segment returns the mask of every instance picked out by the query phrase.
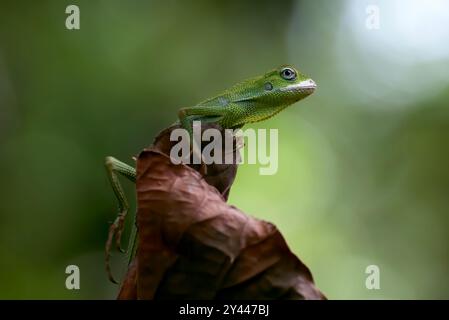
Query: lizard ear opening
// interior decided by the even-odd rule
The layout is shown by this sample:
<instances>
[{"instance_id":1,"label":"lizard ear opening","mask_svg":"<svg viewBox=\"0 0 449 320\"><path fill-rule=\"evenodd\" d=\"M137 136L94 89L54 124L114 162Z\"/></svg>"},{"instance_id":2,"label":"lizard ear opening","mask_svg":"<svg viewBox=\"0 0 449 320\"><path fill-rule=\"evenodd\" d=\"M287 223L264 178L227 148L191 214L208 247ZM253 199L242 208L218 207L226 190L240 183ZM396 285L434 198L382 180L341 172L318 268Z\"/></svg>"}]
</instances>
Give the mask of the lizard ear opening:
<instances>
[{"instance_id":1,"label":"lizard ear opening","mask_svg":"<svg viewBox=\"0 0 449 320\"><path fill-rule=\"evenodd\" d=\"M265 83L264 87L266 91L270 91L274 88L273 87L272 83L268 82L266 83Z\"/></svg>"}]
</instances>

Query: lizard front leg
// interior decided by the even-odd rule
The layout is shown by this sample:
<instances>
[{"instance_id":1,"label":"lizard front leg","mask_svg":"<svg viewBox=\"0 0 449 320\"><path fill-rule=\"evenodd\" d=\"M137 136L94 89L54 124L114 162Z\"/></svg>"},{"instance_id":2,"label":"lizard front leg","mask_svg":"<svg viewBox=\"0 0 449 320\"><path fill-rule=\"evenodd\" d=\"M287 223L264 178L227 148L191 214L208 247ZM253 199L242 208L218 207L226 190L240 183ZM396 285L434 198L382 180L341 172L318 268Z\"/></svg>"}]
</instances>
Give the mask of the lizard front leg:
<instances>
[{"instance_id":1,"label":"lizard front leg","mask_svg":"<svg viewBox=\"0 0 449 320\"><path fill-rule=\"evenodd\" d=\"M206 168L203 164L200 145L198 147L198 141L195 140L193 134L193 121L197 121L211 123L218 123L223 117L226 113L226 109L221 106L195 106L193 107L183 108L179 110L178 115L181 126L186 129L189 135L192 152L196 155L198 159L201 159L202 169L199 171L205 171L202 173L206 174Z\"/></svg>"}]
</instances>

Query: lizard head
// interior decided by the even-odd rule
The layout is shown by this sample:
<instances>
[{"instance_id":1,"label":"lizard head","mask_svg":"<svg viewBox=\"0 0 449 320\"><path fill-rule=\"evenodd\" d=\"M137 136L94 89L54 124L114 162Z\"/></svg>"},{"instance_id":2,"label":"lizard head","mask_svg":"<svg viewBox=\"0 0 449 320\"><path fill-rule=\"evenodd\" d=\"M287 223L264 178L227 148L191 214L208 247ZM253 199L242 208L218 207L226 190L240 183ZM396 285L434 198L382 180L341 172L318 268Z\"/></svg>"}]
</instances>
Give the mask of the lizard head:
<instances>
[{"instance_id":1,"label":"lizard head","mask_svg":"<svg viewBox=\"0 0 449 320\"><path fill-rule=\"evenodd\" d=\"M262 121L273 116L288 106L312 94L317 87L315 82L309 77L301 73L291 66L282 66L260 76L242 81L220 94L198 104L199 106L228 108L228 114L222 119L220 124L226 127L234 127L241 126L247 123Z\"/></svg>"},{"instance_id":2,"label":"lizard head","mask_svg":"<svg viewBox=\"0 0 449 320\"><path fill-rule=\"evenodd\" d=\"M309 77L301 73L291 66L283 66L270 71L258 77L248 79L228 89L222 96L226 102L242 103L247 105L251 105L264 108L268 106L277 111L298 101L312 94L317 87L315 82Z\"/></svg>"},{"instance_id":3,"label":"lizard head","mask_svg":"<svg viewBox=\"0 0 449 320\"><path fill-rule=\"evenodd\" d=\"M267 101L274 105L288 105L300 100L312 94L315 90L317 86L313 80L307 76L301 73L291 66L282 66L267 73L257 80L259 87L263 88L265 94L261 94L261 99L267 99Z\"/></svg>"}]
</instances>

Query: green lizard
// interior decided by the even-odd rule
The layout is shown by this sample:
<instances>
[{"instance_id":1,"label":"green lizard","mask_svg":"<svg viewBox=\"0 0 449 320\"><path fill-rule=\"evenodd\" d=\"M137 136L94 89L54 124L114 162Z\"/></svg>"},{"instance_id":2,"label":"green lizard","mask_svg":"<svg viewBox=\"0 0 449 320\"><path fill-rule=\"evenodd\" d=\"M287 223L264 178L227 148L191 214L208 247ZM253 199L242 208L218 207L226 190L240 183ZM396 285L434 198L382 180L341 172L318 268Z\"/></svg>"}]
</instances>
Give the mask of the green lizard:
<instances>
[{"instance_id":1,"label":"green lizard","mask_svg":"<svg viewBox=\"0 0 449 320\"><path fill-rule=\"evenodd\" d=\"M193 121L200 121L204 123L215 123L224 128L237 129L246 124L260 121L270 118L292 104L312 94L316 88L316 82L289 66L282 66L261 76L249 79L237 84L223 92L194 106L180 109L178 113L179 122L183 128L187 130L191 138L193 131L192 125ZM115 221L111 224L106 245L106 263L109 279L114 282L109 265L110 251L114 237L118 249L123 252L120 245L124 222L129 207L128 202L118 179L118 175L122 175L135 183L136 179L136 169L112 157L106 157L105 164L113 190L118 201L119 213ZM128 252L130 261L135 253L136 247L137 231L134 223L129 243Z\"/></svg>"}]
</instances>

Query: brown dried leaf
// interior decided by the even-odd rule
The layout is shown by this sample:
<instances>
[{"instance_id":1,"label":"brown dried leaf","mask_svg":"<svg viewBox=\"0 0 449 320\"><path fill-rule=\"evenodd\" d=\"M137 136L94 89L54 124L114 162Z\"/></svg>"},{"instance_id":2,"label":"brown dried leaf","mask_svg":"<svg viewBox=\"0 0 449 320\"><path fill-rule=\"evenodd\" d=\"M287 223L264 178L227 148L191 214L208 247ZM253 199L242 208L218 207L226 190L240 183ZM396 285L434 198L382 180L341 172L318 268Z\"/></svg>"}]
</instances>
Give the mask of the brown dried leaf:
<instances>
[{"instance_id":1,"label":"brown dried leaf","mask_svg":"<svg viewBox=\"0 0 449 320\"><path fill-rule=\"evenodd\" d=\"M133 260L128 267L128 270L124 280L121 286L119 294L117 298L119 300L136 300L137 298L137 273L138 261L137 257L133 259Z\"/></svg>"},{"instance_id":2,"label":"brown dried leaf","mask_svg":"<svg viewBox=\"0 0 449 320\"><path fill-rule=\"evenodd\" d=\"M162 132L156 140L153 148L144 150L139 156L137 163L137 184L139 245L136 258L130 266L118 298L125 299L324 299L323 294L315 287L310 271L289 249L280 232L270 223L253 218L230 206L225 201L237 170L237 165L212 165L207 167L207 175L203 177L198 171L199 167L172 164L168 156L170 148L174 143L169 141L169 136L173 127Z\"/></svg>"},{"instance_id":3,"label":"brown dried leaf","mask_svg":"<svg viewBox=\"0 0 449 320\"><path fill-rule=\"evenodd\" d=\"M231 186L234 181L236 175L238 159L240 159L238 152L234 152L234 164L218 164L214 163L206 166L207 173L203 176L207 183L215 187L223 196L227 200ZM170 133L175 129L180 128L180 125L176 124L158 133L160 134L155 139L151 148L169 156L171 148L178 142L174 141L170 141ZM202 126L202 131L212 128L215 129L220 130L224 136L222 128L215 124L211 123ZM191 164L190 167L197 171L201 172L201 166L197 164ZM235 140L234 142L234 148L235 146ZM224 151L223 156L224 158Z\"/></svg>"}]
</instances>

